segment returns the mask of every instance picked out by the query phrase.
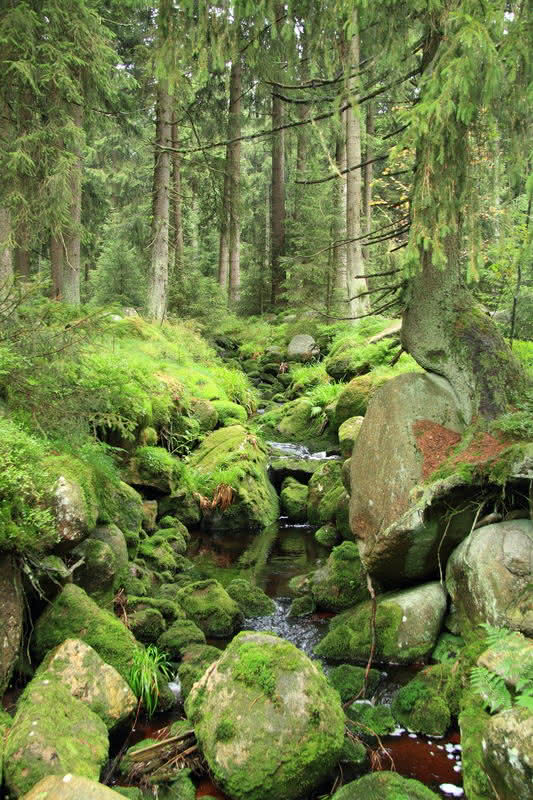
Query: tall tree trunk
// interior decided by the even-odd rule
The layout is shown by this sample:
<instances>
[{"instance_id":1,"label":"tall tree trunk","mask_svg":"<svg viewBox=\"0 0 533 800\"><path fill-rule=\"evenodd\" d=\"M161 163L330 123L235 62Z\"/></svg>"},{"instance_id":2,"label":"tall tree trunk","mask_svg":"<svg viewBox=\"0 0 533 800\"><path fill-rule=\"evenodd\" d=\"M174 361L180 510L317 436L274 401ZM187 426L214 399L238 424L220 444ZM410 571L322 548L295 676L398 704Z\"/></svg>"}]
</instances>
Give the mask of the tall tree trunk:
<instances>
[{"instance_id":1,"label":"tall tree trunk","mask_svg":"<svg viewBox=\"0 0 533 800\"><path fill-rule=\"evenodd\" d=\"M346 151L344 135L337 138L336 149L336 165L341 177L334 183L335 201L335 218L337 223L335 229L335 241L342 241L346 239L346 181L342 173L346 166ZM335 282L334 280L336 308L340 308L345 316L349 310L345 301L348 295L346 252L346 244L336 244L335 249Z\"/></svg>"},{"instance_id":2,"label":"tall tree trunk","mask_svg":"<svg viewBox=\"0 0 533 800\"><path fill-rule=\"evenodd\" d=\"M171 145L171 100L168 91L168 81L161 79L158 86L157 97L156 149L153 188L152 249L150 278L147 307L148 317L162 322L166 313L168 294L169 228L170 155L168 150L162 149Z\"/></svg>"},{"instance_id":3,"label":"tall tree trunk","mask_svg":"<svg viewBox=\"0 0 533 800\"><path fill-rule=\"evenodd\" d=\"M13 263L13 252L11 240L12 236L11 223L11 216L8 208L0 206L0 304L5 301L12 285L14 276Z\"/></svg>"},{"instance_id":4,"label":"tall tree trunk","mask_svg":"<svg viewBox=\"0 0 533 800\"><path fill-rule=\"evenodd\" d=\"M361 163L361 124L359 108L348 108L344 113L345 121L347 173L346 178L347 205L346 212L347 258L348 302L349 314L354 317L367 313L369 309L368 296L358 298L356 295L367 290L362 249L361 236L362 186L360 169L349 169L355 165ZM345 66L347 77L359 69L359 41L357 12L355 9L352 13L352 23L354 32L346 46L346 59ZM352 103L356 103L358 92L358 78L348 78L347 86L348 98Z\"/></svg>"},{"instance_id":5,"label":"tall tree trunk","mask_svg":"<svg viewBox=\"0 0 533 800\"><path fill-rule=\"evenodd\" d=\"M523 371L491 318L480 309L465 283L460 255L462 210L459 202L448 208L447 228L450 232L444 241L445 265L436 262L431 245L426 241L418 245L419 270L409 281L407 302L402 321L402 345L424 369L447 379L455 392L458 405L467 424L478 414L490 419L500 414L524 387L525 380ZM419 141L416 154L416 165L411 208L412 221L410 235L420 242L420 230L424 228L424 210L438 206L442 196L459 198L463 196L468 164L468 127L456 119L454 129L441 134L439 163L442 167L436 175L430 155L438 143L428 137ZM436 57L441 40L440 26L435 23L427 37L422 61L423 69L427 69Z\"/></svg>"},{"instance_id":6,"label":"tall tree trunk","mask_svg":"<svg viewBox=\"0 0 533 800\"><path fill-rule=\"evenodd\" d=\"M224 174L222 204L221 212L219 242L218 277L218 283L225 292L228 286L229 270L229 214L230 192L230 145L227 145L224 166Z\"/></svg>"},{"instance_id":7,"label":"tall tree trunk","mask_svg":"<svg viewBox=\"0 0 533 800\"><path fill-rule=\"evenodd\" d=\"M175 113L172 125L172 145L174 149L172 156L173 190L173 209L174 231L174 280L178 288L183 287L184 253L183 222L182 217L181 178L181 154L175 151L179 148L179 131Z\"/></svg>"},{"instance_id":8,"label":"tall tree trunk","mask_svg":"<svg viewBox=\"0 0 533 800\"><path fill-rule=\"evenodd\" d=\"M363 201L364 233L367 234L371 231L372 201L373 164L367 163L363 169L364 190ZM371 100L367 105L366 124L366 148L364 160L366 162L370 160L373 156L372 139L375 130L374 109L374 105ZM363 247L363 257L366 258L367 253L367 249Z\"/></svg>"},{"instance_id":9,"label":"tall tree trunk","mask_svg":"<svg viewBox=\"0 0 533 800\"><path fill-rule=\"evenodd\" d=\"M83 116L83 108L79 105L71 105L71 112L72 121L77 130L78 140L74 147L74 160L71 168L70 181L71 199L69 213L69 225L63 234L64 252L64 259L62 275L62 289L61 294L64 302L74 305L80 305L81 221L82 162L81 143Z\"/></svg>"},{"instance_id":10,"label":"tall tree trunk","mask_svg":"<svg viewBox=\"0 0 533 800\"><path fill-rule=\"evenodd\" d=\"M230 200L229 205L229 266L230 276L229 297L230 305L234 306L239 301L240 287L240 201L241 141L233 141L229 146ZM230 80L229 127L229 139L234 140L241 136L241 67L239 55L232 64Z\"/></svg>"},{"instance_id":11,"label":"tall tree trunk","mask_svg":"<svg viewBox=\"0 0 533 800\"><path fill-rule=\"evenodd\" d=\"M280 260L284 253L285 237L285 181L284 177L285 165L285 148L284 131L282 130L272 136L272 162L271 185L272 200L271 207L271 268L272 272L271 301L272 310L278 306L282 287L285 277L284 270ZM272 127L277 128L283 124L283 101L272 95Z\"/></svg>"},{"instance_id":12,"label":"tall tree trunk","mask_svg":"<svg viewBox=\"0 0 533 800\"><path fill-rule=\"evenodd\" d=\"M19 226L19 229L17 233L17 241L18 243L15 252L15 268L16 274L24 278L29 278L30 274L30 251L28 241L27 231Z\"/></svg>"},{"instance_id":13,"label":"tall tree trunk","mask_svg":"<svg viewBox=\"0 0 533 800\"><path fill-rule=\"evenodd\" d=\"M62 299L63 274L64 256L64 250L62 242L58 236L52 235L50 238L50 258L51 266L52 288L52 299L58 300Z\"/></svg>"}]
</instances>

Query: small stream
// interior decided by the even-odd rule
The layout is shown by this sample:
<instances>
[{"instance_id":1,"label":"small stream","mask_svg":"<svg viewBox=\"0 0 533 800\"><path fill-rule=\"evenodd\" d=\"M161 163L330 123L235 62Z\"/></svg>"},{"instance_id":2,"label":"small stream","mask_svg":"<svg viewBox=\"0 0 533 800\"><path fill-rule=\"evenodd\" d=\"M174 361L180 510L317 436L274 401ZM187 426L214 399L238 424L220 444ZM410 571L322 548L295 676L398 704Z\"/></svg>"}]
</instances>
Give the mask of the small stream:
<instances>
[{"instance_id":1,"label":"small stream","mask_svg":"<svg viewBox=\"0 0 533 800\"><path fill-rule=\"evenodd\" d=\"M272 631L295 645L311 658L315 658L313 650L327 631L331 613L321 612L302 618L290 618L289 611L292 600L288 584L292 577L309 571L324 563L330 553L314 541L314 527L307 524L295 525L280 517L277 530L271 533L263 560L250 566L244 557L258 537L245 532L207 535L199 531L193 532L188 555L207 577L215 577L224 584L240 575L251 578L275 601L276 609L272 615L245 620L243 628L247 630ZM461 749L458 731L453 729L443 738L421 736L399 728L392 735L383 738L383 743L394 764L395 770L404 777L418 779L442 798L463 797L461 766ZM373 701L388 703L397 689L413 678L419 667L398 667L386 665ZM313 459L338 458L322 452L313 454L302 444L268 442L272 457ZM227 799L208 778L201 778L197 786L197 799L206 795L222 800ZM151 735L170 723L166 717L136 731L135 739ZM219 639L208 642L222 649L229 643ZM390 760L383 759L383 769L390 769ZM323 663L326 674L330 667Z\"/></svg>"}]
</instances>

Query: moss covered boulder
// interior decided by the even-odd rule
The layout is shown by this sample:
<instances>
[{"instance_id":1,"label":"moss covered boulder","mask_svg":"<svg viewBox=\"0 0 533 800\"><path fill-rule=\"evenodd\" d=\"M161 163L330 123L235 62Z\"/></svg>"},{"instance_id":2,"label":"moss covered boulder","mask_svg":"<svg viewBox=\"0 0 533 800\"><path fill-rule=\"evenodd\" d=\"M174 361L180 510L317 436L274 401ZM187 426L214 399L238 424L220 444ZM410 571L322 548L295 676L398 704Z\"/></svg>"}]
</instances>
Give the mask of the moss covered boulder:
<instances>
[{"instance_id":1,"label":"moss covered boulder","mask_svg":"<svg viewBox=\"0 0 533 800\"><path fill-rule=\"evenodd\" d=\"M176 661L180 660L185 649L192 644L205 644L206 641L204 632L191 620L184 619L177 621L172 625L161 635L157 641L158 648L167 654L171 660Z\"/></svg>"},{"instance_id":2,"label":"moss covered boulder","mask_svg":"<svg viewBox=\"0 0 533 800\"><path fill-rule=\"evenodd\" d=\"M232 420L236 423L246 423L248 416L246 409L236 403L229 401L216 400L212 401L212 405L217 412L219 425L225 426L228 420Z\"/></svg>"},{"instance_id":3,"label":"moss covered boulder","mask_svg":"<svg viewBox=\"0 0 533 800\"><path fill-rule=\"evenodd\" d=\"M346 712L347 718L347 726L350 731L358 737L370 744L377 744L377 737L382 737L390 734L396 729L396 724L389 705L380 703L374 704L367 700L356 700L348 707Z\"/></svg>"},{"instance_id":4,"label":"moss covered boulder","mask_svg":"<svg viewBox=\"0 0 533 800\"><path fill-rule=\"evenodd\" d=\"M351 456L355 442L362 426L364 418L363 416L354 416L344 421L340 426L338 432L339 443L342 455L345 459Z\"/></svg>"},{"instance_id":5,"label":"moss covered boulder","mask_svg":"<svg viewBox=\"0 0 533 800\"><path fill-rule=\"evenodd\" d=\"M246 618L265 616L274 613L276 607L274 601L266 595L261 588L242 578L236 578L229 583L226 589L231 598L235 601Z\"/></svg>"},{"instance_id":6,"label":"moss covered boulder","mask_svg":"<svg viewBox=\"0 0 533 800\"><path fill-rule=\"evenodd\" d=\"M209 400L201 398L192 398L190 402L190 412L193 418L196 419L199 424L201 431L206 432L214 430L219 420L218 412L213 402Z\"/></svg>"},{"instance_id":7,"label":"moss covered boulder","mask_svg":"<svg viewBox=\"0 0 533 800\"><path fill-rule=\"evenodd\" d=\"M128 618L129 627L136 639L144 644L154 644L166 629L166 623L162 614L157 608L151 607L146 607L135 610Z\"/></svg>"},{"instance_id":8,"label":"moss covered boulder","mask_svg":"<svg viewBox=\"0 0 533 800\"><path fill-rule=\"evenodd\" d=\"M185 487L180 487L170 495L159 500L159 510L162 515L173 515L183 524L188 527L193 527L201 521L201 516L200 504L197 493L193 492L189 489Z\"/></svg>"},{"instance_id":9,"label":"moss covered boulder","mask_svg":"<svg viewBox=\"0 0 533 800\"><path fill-rule=\"evenodd\" d=\"M318 544L329 549L330 549L336 545L340 538L339 534L334 524L328 523L319 528L315 533L314 537Z\"/></svg>"},{"instance_id":10,"label":"moss covered boulder","mask_svg":"<svg viewBox=\"0 0 533 800\"><path fill-rule=\"evenodd\" d=\"M497 714L489 720L484 732L482 744L483 760L486 770L499 797L517 800L530 800L533 795L533 713L529 709L517 707Z\"/></svg>"},{"instance_id":11,"label":"moss covered boulder","mask_svg":"<svg viewBox=\"0 0 533 800\"><path fill-rule=\"evenodd\" d=\"M182 652L182 661L178 669L178 676L180 681L183 697L186 699L193 686L202 676L207 669L216 661L220 658L222 651L215 647L209 645L195 644L191 644Z\"/></svg>"},{"instance_id":12,"label":"moss covered boulder","mask_svg":"<svg viewBox=\"0 0 533 800\"><path fill-rule=\"evenodd\" d=\"M207 636L224 638L232 635L242 624L244 617L238 605L217 580L209 579L192 583L178 591L176 597L177 601L189 618L193 620Z\"/></svg>"},{"instance_id":13,"label":"moss covered boulder","mask_svg":"<svg viewBox=\"0 0 533 800\"><path fill-rule=\"evenodd\" d=\"M221 657L193 688L186 702L186 710L216 783L234 800L291 800L313 790L327 776L339 758L344 740L344 717L339 696L328 684L321 670L293 645L270 634L255 632L243 632L234 639Z\"/></svg>"},{"instance_id":14,"label":"moss covered boulder","mask_svg":"<svg viewBox=\"0 0 533 800\"><path fill-rule=\"evenodd\" d=\"M310 586L312 595L318 607L322 609L339 612L351 607L368 598L368 592L365 575L362 567L357 544L353 542L346 542L333 549L324 567L315 571L311 578Z\"/></svg>"},{"instance_id":15,"label":"moss covered boulder","mask_svg":"<svg viewBox=\"0 0 533 800\"><path fill-rule=\"evenodd\" d=\"M307 508L308 486L300 483L292 477L287 477L283 483L280 496L282 510L286 515L290 522L300 523L307 521Z\"/></svg>"},{"instance_id":16,"label":"moss covered boulder","mask_svg":"<svg viewBox=\"0 0 533 800\"><path fill-rule=\"evenodd\" d=\"M2 709L0 709L0 775L3 774L3 759L5 746L5 742L13 721L10 715Z\"/></svg>"},{"instance_id":17,"label":"moss covered boulder","mask_svg":"<svg viewBox=\"0 0 533 800\"><path fill-rule=\"evenodd\" d=\"M72 696L68 688L56 680L36 677L27 686L17 704L17 711L5 745L4 779L12 797L21 797L43 778L49 775L63 775L70 773L97 781L108 754L108 738L106 725L86 704Z\"/></svg>"},{"instance_id":18,"label":"moss covered boulder","mask_svg":"<svg viewBox=\"0 0 533 800\"><path fill-rule=\"evenodd\" d=\"M126 541L129 557L134 558L136 554L143 520L143 499L137 491L126 483L122 481L113 487L105 514L108 518L108 522L114 523L122 532Z\"/></svg>"},{"instance_id":19,"label":"moss covered boulder","mask_svg":"<svg viewBox=\"0 0 533 800\"><path fill-rule=\"evenodd\" d=\"M49 776L39 781L30 792L25 795L23 800L117 800L121 794L134 800L142 800L143 796L140 790L136 788L127 789L131 794L125 794L117 787L116 791L98 782L69 773L65 775Z\"/></svg>"},{"instance_id":20,"label":"moss covered boulder","mask_svg":"<svg viewBox=\"0 0 533 800\"><path fill-rule=\"evenodd\" d=\"M145 445L137 448L129 466L129 471L126 479L135 486L146 487L166 493L170 493L178 487L183 468L182 463L163 447Z\"/></svg>"},{"instance_id":21,"label":"moss covered boulder","mask_svg":"<svg viewBox=\"0 0 533 800\"><path fill-rule=\"evenodd\" d=\"M403 778L395 772L385 771L381 772L373 772L347 784L340 789L333 795L332 800L439 800L439 796L430 790L417 780Z\"/></svg>"},{"instance_id":22,"label":"moss covered boulder","mask_svg":"<svg viewBox=\"0 0 533 800\"><path fill-rule=\"evenodd\" d=\"M106 663L114 667L127 682L134 656L140 646L126 626L110 613L100 608L81 588L74 585L67 585L54 601L37 620L31 644L33 653L40 662L49 650L56 647L69 638L80 639L93 648Z\"/></svg>"},{"instance_id":23,"label":"moss covered boulder","mask_svg":"<svg viewBox=\"0 0 533 800\"><path fill-rule=\"evenodd\" d=\"M415 732L433 736L444 736L451 723L451 713L442 687L433 686L422 678L418 677L401 688L394 696L391 708L395 719L401 726Z\"/></svg>"},{"instance_id":24,"label":"moss covered boulder","mask_svg":"<svg viewBox=\"0 0 533 800\"><path fill-rule=\"evenodd\" d=\"M347 664L343 664L334 668L329 672L328 679L335 689L339 692L342 702L346 704L349 700L353 700L359 695L364 698L363 690L365 686L365 678L366 668ZM368 679L366 685L366 696L372 696L382 676L378 670L371 669L368 675Z\"/></svg>"},{"instance_id":25,"label":"moss covered boulder","mask_svg":"<svg viewBox=\"0 0 533 800\"><path fill-rule=\"evenodd\" d=\"M321 436L323 425L320 415L318 417L314 411L315 406L308 398L302 397L285 404L276 423L276 431L286 440L298 442L308 442Z\"/></svg>"},{"instance_id":26,"label":"moss covered boulder","mask_svg":"<svg viewBox=\"0 0 533 800\"><path fill-rule=\"evenodd\" d=\"M278 519L279 511L279 504L276 492L269 480L267 472L268 458L266 447L259 438L255 437L239 424L216 430L208 436L190 458L190 466L213 483L211 492L215 497L218 486L222 485L231 487L231 493L226 492L227 500L219 503L215 501L209 510L204 513L204 525L213 530L261 530Z\"/></svg>"},{"instance_id":27,"label":"moss covered boulder","mask_svg":"<svg viewBox=\"0 0 533 800\"><path fill-rule=\"evenodd\" d=\"M373 576L389 585L430 578L438 571L439 561L443 562L457 543L467 535L473 518L471 505L464 503L465 497L461 488L460 493L466 512L462 515L453 515L450 522L446 515L447 505L454 505L449 496L433 517L429 516L429 505L438 501L438 493L419 504L423 492L419 487L444 459L450 447L458 441L465 426L453 390L446 380L436 375L412 373L399 376L387 382L374 396L354 447L351 460L351 486L350 523L354 534L362 540L361 555L364 565Z\"/></svg>"},{"instance_id":28,"label":"moss covered boulder","mask_svg":"<svg viewBox=\"0 0 533 800\"><path fill-rule=\"evenodd\" d=\"M89 531L96 524L98 512L96 497L89 493L84 493L82 486L75 480L60 474L54 487L52 504L56 520L56 527L59 541L55 549L59 552L67 552L80 543L89 535Z\"/></svg>"},{"instance_id":29,"label":"moss covered boulder","mask_svg":"<svg viewBox=\"0 0 533 800\"><path fill-rule=\"evenodd\" d=\"M533 637L533 592L531 588L533 581L533 521L524 519L517 519L485 526L472 532L453 552L448 562L446 576L446 584L454 605L462 633L468 634L476 625L487 622L495 626L511 628Z\"/></svg>"},{"instance_id":30,"label":"moss covered boulder","mask_svg":"<svg viewBox=\"0 0 533 800\"><path fill-rule=\"evenodd\" d=\"M35 674L36 679L57 681L69 690L72 696L82 701L96 714L101 718L109 729L113 728L123 722L134 712L137 705L137 699L126 682L113 667L103 661L96 651L81 640L68 639L59 646L48 653Z\"/></svg>"},{"instance_id":31,"label":"moss covered boulder","mask_svg":"<svg viewBox=\"0 0 533 800\"><path fill-rule=\"evenodd\" d=\"M108 543L99 539L89 537L72 552L83 561L74 573L74 580L98 605L111 611L113 607L114 586L118 571L115 553Z\"/></svg>"},{"instance_id":32,"label":"moss covered boulder","mask_svg":"<svg viewBox=\"0 0 533 800\"><path fill-rule=\"evenodd\" d=\"M2 696L9 683L20 648L22 639L24 608L24 601L20 571L14 558L9 555L0 556L0 697Z\"/></svg>"},{"instance_id":33,"label":"moss covered boulder","mask_svg":"<svg viewBox=\"0 0 533 800\"><path fill-rule=\"evenodd\" d=\"M323 463L310 479L307 506L307 514L310 524L321 525L335 521L336 509L340 498L345 492L342 481L342 468L339 462L331 460Z\"/></svg>"},{"instance_id":34,"label":"moss covered boulder","mask_svg":"<svg viewBox=\"0 0 533 800\"><path fill-rule=\"evenodd\" d=\"M387 663L411 663L427 656L433 649L439 634L446 609L446 593L438 581L399 592L378 596L376 618L376 644L375 661ZM371 643L371 602L366 602L335 617L330 624L330 630L315 649L317 654L331 661L357 663L368 659Z\"/></svg>"}]
</instances>

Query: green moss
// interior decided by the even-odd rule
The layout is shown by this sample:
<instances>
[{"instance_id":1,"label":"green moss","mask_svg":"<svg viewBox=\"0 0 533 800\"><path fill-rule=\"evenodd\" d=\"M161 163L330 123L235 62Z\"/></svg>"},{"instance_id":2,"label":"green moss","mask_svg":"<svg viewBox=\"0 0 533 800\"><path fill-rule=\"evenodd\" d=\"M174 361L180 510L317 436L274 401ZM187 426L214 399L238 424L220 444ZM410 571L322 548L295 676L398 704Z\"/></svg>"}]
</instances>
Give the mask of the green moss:
<instances>
[{"instance_id":1,"label":"green moss","mask_svg":"<svg viewBox=\"0 0 533 800\"><path fill-rule=\"evenodd\" d=\"M155 643L165 630L166 624L162 614L155 608L143 608L135 611L128 616L129 627L134 636L140 641L145 644Z\"/></svg>"},{"instance_id":2,"label":"green moss","mask_svg":"<svg viewBox=\"0 0 533 800\"><path fill-rule=\"evenodd\" d=\"M364 572L359 554L358 545L353 542L345 542L333 549L325 566L314 573L311 579L311 592L315 601L319 607L327 610L340 611L351 607L368 597L368 591Z\"/></svg>"},{"instance_id":3,"label":"green moss","mask_svg":"<svg viewBox=\"0 0 533 800\"><path fill-rule=\"evenodd\" d=\"M229 419L233 420L235 424L243 424L247 422L248 416L246 409L239 405L228 401L213 401L212 405L215 409L218 415L218 423L226 427Z\"/></svg>"},{"instance_id":4,"label":"green moss","mask_svg":"<svg viewBox=\"0 0 533 800\"><path fill-rule=\"evenodd\" d=\"M193 583L180 590L177 594L177 601L187 614L207 635L215 637L224 637L232 635L238 627L242 624L243 616L236 602L230 597L221 584L214 580L207 580Z\"/></svg>"},{"instance_id":5,"label":"green moss","mask_svg":"<svg viewBox=\"0 0 533 800\"><path fill-rule=\"evenodd\" d=\"M490 718L489 714L484 711L483 701L475 691L472 690L464 693L459 718L459 724L461 735L463 783L466 795L469 800L496 800L496 794L485 769L482 744L486 728Z\"/></svg>"},{"instance_id":6,"label":"green moss","mask_svg":"<svg viewBox=\"0 0 533 800\"><path fill-rule=\"evenodd\" d=\"M146 479L154 482L171 491L179 484L183 469L182 463L168 452L164 447L142 446L135 451L135 467L138 472L141 479Z\"/></svg>"},{"instance_id":7,"label":"green moss","mask_svg":"<svg viewBox=\"0 0 533 800\"><path fill-rule=\"evenodd\" d=\"M196 477L197 491L210 498L214 498L220 486L231 486L231 503L216 503L209 513L204 516L204 524L213 529L226 530L248 529L253 530L261 530L277 520L279 513L279 504L277 495L268 478L267 471L268 457L265 445L259 438L249 433L240 424L215 431L206 438L190 459L190 466Z\"/></svg>"},{"instance_id":8,"label":"green moss","mask_svg":"<svg viewBox=\"0 0 533 800\"><path fill-rule=\"evenodd\" d=\"M171 599L166 597L139 597L132 595L128 595L127 602L128 612L145 609L150 607L158 610L167 622L173 622L184 619L185 615L183 611L177 603Z\"/></svg>"},{"instance_id":9,"label":"green moss","mask_svg":"<svg viewBox=\"0 0 533 800\"><path fill-rule=\"evenodd\" d=\"M333 687L339 692L342 702L345 703L359 696L358 699L366 697L362 692L365 682L365 678L366 668L345 664L343 664L332 669L329 673L328 678ZM381 676L378 670L370 669L368 676L366 696L372 696L380 680Z\"/></svg>"},{"instance_id":10,"label":"green moss","mask_svg":"<svg viewBox=\"0 0 533 800\"><path fill-rule=\"evenodd\" d=\"M432 653L432 659L442 663L456 660L465 644L464 640L459 636L454 635L446 632L440 636L436 646Z\"/></svg>"},{"instance_id":11,"label":"green moss","mask_svg":"<svg viewBox=\"0 0 533 800\"><path fill-rule=\"evenodd\" d=\"M184 619L176 622L167 629L158 639L157 644L160 650L167 653L170 658L175 661L180 660L184 650L191 644L205 644L205 635L201 629L190 620Z\"/></svg>"},{"instance_id":12,"label":"green moss","mask_svg":"<svg viewBox=\"0 0 533 800\"><path fill-rule=\"evenodd\" d=\"M232 672L235 679L244 682L247 686L256 688L268 696L272 698L276 690L277 676L274 668L275 664L275 654L268 651L262 646L251 643L246 643L241 646L238 655L238 660L234 666Z\"/></svg>"},{"instance_id":13,"label":"green moss","mask_svg":"<svg viewBox=\"0 0 533 800\"><path fill-rule=\"evenodd\" d=\"M217 725L215 732L215 736L218 741L228 741L234 736L236 732L236 728L234 722L230 719L222 719Z\"/></svg>"},{"instance_id":14,"label":"green moss","mask_svg":"<svg viewBox=\"0 0 533 800\"><path fill-rule=\"evenodd\" d=\"M178 675L181 685L183 698L187 698L194 683L196 683L210 665L222 655L222 651L217 648L207 645L195 644L197 645L190 645L183 651L182 658L182 662L178 669ZM192 719L190 713L188 718Z\"/></svg>"},{"instance_id":15,"label":"green moss","mask_svg":"<svg viewBox=\"0 0 533 800\"><path fill-rule=\"evenodd\" d=\"M235 578L227 585L226 590L229 595L238 605L243 614L246 618L265 616L274 613L276 607L274 602L257 586L242 578Z\"/></svg>"},{"instance_id":16,"label":"green moss","mask_svg":"<svg viewBox=\"0 0 533 800\"><path fill-rule=\"evenodd\" d=\"M347 765L351 768L361 772L366 768L368 761L367 750L363 742L356 738L346 735L339 760L340 764Z\"/></svg>"},{"instance_id":17,"label":"green moss","mask_svg":"<svg viewBox=\"0 0 533 800\"><path fill-rule=\"evenodd\" d=\"M333 795L332 800L438 800L439 796L430 790L417 780L403 778L395 772L383 771L377 771L364 776L344 786Z\"/></svg>"},{"instance_id":18,"label":"green moss","mask_svg":"<svg viewBox=\"0 0 533 800\"><path fill-rule=\"evenodd\" d=\"M307 616L314 613L316 609L316 605L311 595L303 595L303 596L295 598L292 602L289 612L289 617L298 617Z\"/></svg>"},{"instance_id":19,"label":"green moss","mask_svg":"<svg viewBox=\"0 0 533 800\"><path fill-rule=\"evenodd\" d=\"M17 712L5 745L4 766L6 784L13 796L22 796L45 776L71 773L97 781L108 754L108 740L107 729L103 721L80 700L72 697L68 688L55 680L34 679L26 688L17 705Z\"/></svg>"},{"instance_id":20,"label":"green moss","mask_svg":"<svg viewBox=\"0 0 533 800\"><path fill-rule=\"evenodd\" d=\"M218 413L213 403L206 399L194 397L190 401L190 411L194 419L198 420L201 432L211 431L217 426L218 420Z\"/></svg>"},{"instance_id":21,"label":"green moss","mask_svg":"<svg viewBox=\"0 0 533 800\"><path fill-rule=\"evenodd\" d=\"M339 499L344 493L341 465L335 461L326 461L318 468L309 481L307 512L309 523L316 525L322 525L335 520L336 510Z\"/></svg>"},{"instance_id":22,"label":"green moss","mask_svg":"<svg viewBox=\"0 0 533 800\"><path fill-rule=\"evenodd\" d=\"M333 524L329 523L320 527L315 533L315 540L324 547L333 548L339 539L339 535L337 530Z\"/></svg>"},{"instance_id":23,"label":"green moss","mask_svg":"<svg viewBox=\"0 0 533 800\"><path fill-rule=\"evenodd\" d=\"M307 507L308 487L291 477L287 477L283 483L280 497L282 510L287 516L290 522L294 522L298 523L307 521Z\"/></svg>"},{"instance_id":24,"label":"green moss","mask_svg":"<svg viewBox=\"0 0 533 800\"><path fill-rule=\"evenodd\" d=\"M116 617L101 608L79 587L68 584L37 621L31 643L33 653L39 661L45 656L46 652L60 644L67 638L78 638L93 647L103 660L117 670L128 683L134 655L140 646L131 633Z\"/></svg>"},{"instance_id":25,"label":"green moss","mask_svg":"<svg viewBox=\"0 0 533 800\"><path fill-rule=\"evenodd\" d=\"M396 693L392 703L392 711L396 720L401 726L418 733L435 736L444 736L451 723L451 715L445 700L439 692L431 689L426 682L417 678L409 682Z\"/></svg>"},{"instance_id":26,"label":"green moss","mask_svg":"<svg viewBox=\"0 0 533 800\"><path fill-rule=\"evenodd\" d=\"M382 704L374 705L368 702L356 701L346 711L347 717L349 721L348 726L351 731L356 735L366 741L372 741L379 737L385 736L393 732L396 728L396 724L393 716L390 707Z\"/></svg>"}]
</instances>

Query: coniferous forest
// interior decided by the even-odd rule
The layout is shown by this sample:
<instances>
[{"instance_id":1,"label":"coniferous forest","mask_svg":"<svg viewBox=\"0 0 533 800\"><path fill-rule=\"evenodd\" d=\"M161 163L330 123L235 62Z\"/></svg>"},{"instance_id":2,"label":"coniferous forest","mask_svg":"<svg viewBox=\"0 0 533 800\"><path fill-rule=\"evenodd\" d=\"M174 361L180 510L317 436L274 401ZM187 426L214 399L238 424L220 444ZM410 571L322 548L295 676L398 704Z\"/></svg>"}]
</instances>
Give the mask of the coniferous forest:
<instances>
[{"instance_id":1,"label":"coniferous forest","mask_svg":"<svg viewBox=\"0 0 533 800\"><path fill-rule=\"evenodd\" d=\"M533 0L217 0L0 0L0 798L7 800L196 800L439 800L533 800Z\"/></svg>"}]
</instances>

